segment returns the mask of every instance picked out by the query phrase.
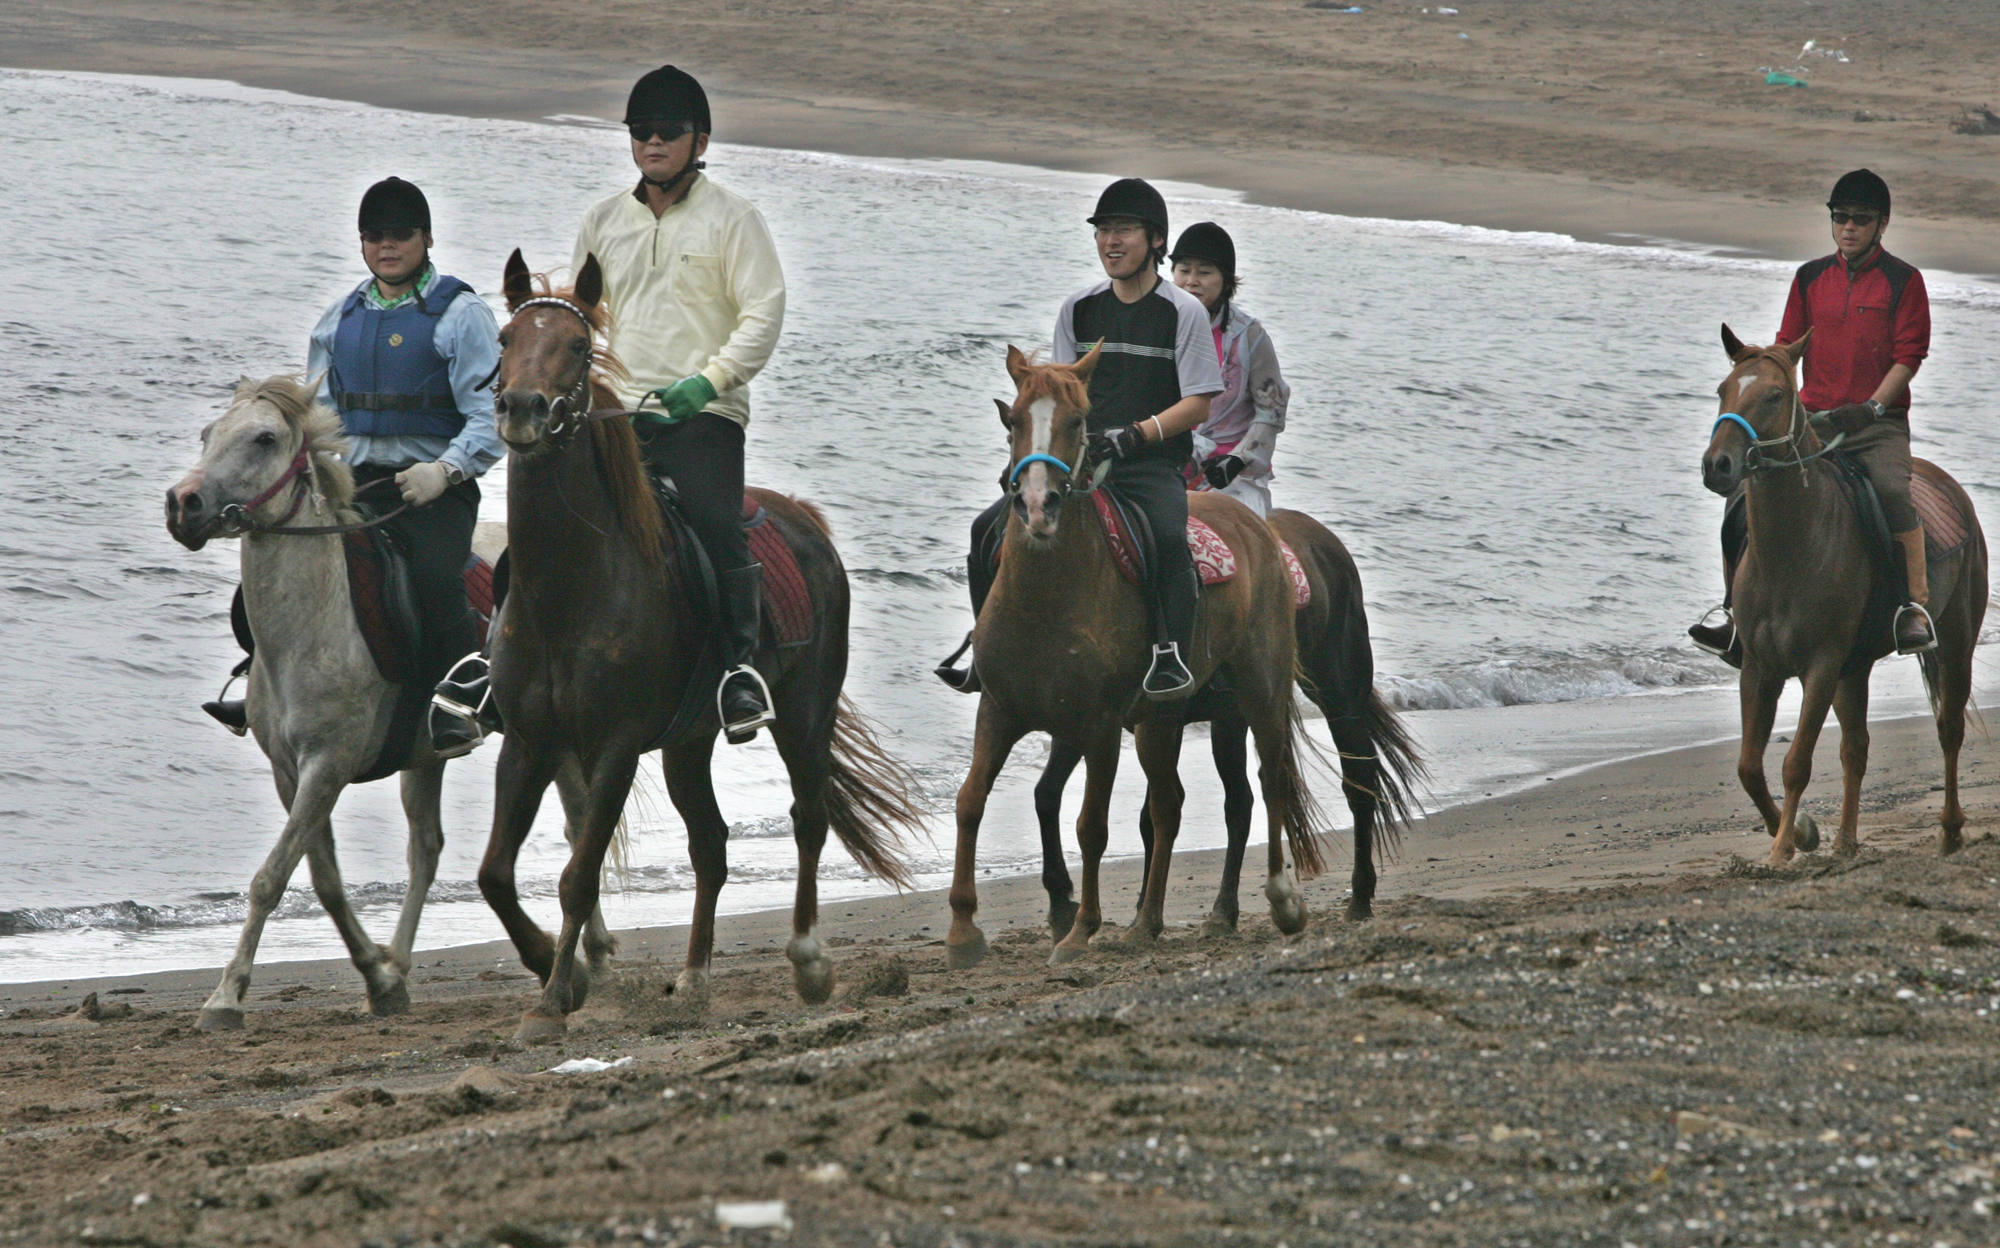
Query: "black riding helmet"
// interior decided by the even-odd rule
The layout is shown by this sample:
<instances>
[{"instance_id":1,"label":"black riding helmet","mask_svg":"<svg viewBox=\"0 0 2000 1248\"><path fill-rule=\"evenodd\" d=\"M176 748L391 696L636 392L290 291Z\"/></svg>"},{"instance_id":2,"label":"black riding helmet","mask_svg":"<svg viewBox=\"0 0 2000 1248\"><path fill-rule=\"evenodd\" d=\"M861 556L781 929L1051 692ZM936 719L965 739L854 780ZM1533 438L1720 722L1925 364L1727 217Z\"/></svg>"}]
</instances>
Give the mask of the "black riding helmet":
<instances>
[{"instance_id":1,"label":"black riding helmet","mask_svg":"<svg viewBox=\"0 0 2000 1248\"><path fill-rule=\"evenodd\" d=\"M701 134L711 133L711 114L705 91L694 77L672 65L665 65L646 74L635 84L629 96L624 122L628 125L644 122L666 123Z\"/></svg>"},{"instance_id":2,"label":"black riding helmet","mask_svg":"<svg viewBox=\"0 0 2000 1248\"><path fill-rule=\"evenodd\" d=\"M429 232L432 226L427 200L418 187L400 178L393 176L373 184L363 195L358 212L358 229L362 231L376 230L417 229Z\"/></svg>"},{"instance_id":3,"label":"black riding helmet","mask_svg":"<svg viewBox=\"0 0 2000 1248\"><path fill-rule=\"evenodd\" d=\"M1169 217L1164 199L1153 186L1140 178L1124 178L1113 182L1101 193L1093 213L1087 220L1095 226L1109 219L1126 218L1139 220L1164 241L1169 235ZM1155 248L1152 256L1155 263L1160 259L1161 249Z\"/></svg>"},{"instance_id":4,"label":"black riding helmet","mask_svg":"<svg viewBox=\"0 0 2000 1248\"><path fill-rule=\"evenodd\" d=\"M1215 264L1227 279L1236 277L1236 254L1231 236L1217 223L1204 221L1185 228L1168 258L1175 262L1186 260L1203 260Z\"/></svg>"},{"instance_id":5,"label":"black riding helmet","mask_svg":"<svg viewBox=\"0 0 2000 1248\"><path fill-rule=\"evenodd\" d=\"M1887 216L1891 210L1891 197L1889 188L1882 178L1870 170L1864 168L1848 172L1838 179L1827 201L1827 208L1846 206L1868 208Z\"/></svg>"}]
</instances>

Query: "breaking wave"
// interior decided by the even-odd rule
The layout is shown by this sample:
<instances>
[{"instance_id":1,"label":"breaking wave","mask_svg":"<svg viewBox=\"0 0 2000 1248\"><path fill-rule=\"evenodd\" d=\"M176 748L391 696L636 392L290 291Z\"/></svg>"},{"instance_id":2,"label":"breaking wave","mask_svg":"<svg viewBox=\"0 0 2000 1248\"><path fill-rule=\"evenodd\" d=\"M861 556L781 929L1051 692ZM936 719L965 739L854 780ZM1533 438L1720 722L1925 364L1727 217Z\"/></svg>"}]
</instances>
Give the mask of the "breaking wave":
<instances>
[{"instance_id":1,"label":"breaking wave","mask_svg":"<svg viewBox=\"0 0 2000 1248\"><path fill-rule=\"evenodd\" d=\"M1595 658L1561 657L1488 660L1418 676L1378 675L1377 684L1385 699L1398 710L1433 710L1478 708L1575 701L1676 688L1715 685L1730 680L1734 673L1717 661L1684 652L1662 651L1653 653Z\"/></svg>"}]
</instances>

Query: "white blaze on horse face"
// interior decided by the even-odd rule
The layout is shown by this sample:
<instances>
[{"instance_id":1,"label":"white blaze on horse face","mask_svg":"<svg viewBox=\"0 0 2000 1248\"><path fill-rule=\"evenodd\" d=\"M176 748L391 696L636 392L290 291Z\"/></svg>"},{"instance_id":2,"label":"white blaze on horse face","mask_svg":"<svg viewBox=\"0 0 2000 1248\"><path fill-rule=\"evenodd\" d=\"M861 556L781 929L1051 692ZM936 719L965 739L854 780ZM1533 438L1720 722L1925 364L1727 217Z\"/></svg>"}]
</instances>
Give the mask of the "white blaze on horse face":
<instances>
[{"instance_id":1,"label":"white blaze on horse face","mask_svg":"<svg viewBox=\"0 0 2000 1248\"><path fill-rule=\"evenodd\" d=\"M1049 397L1035 400L1029 407L1031 422L1031 454L1048 454L1052 443L1053 421L1055 409L1055 401Z\"/></svg>"},{"instance_id":2,"label":"white blaze on horse face","mask_svg":"<svg viewBox=\"0 0 2000 1248\"><path fill-rule=\"evenodd\" d=\"M1736 379L1738 387L1735 401L1739 406L1750 388L1758 379L1758 373L1754 369L1745 372Z\"/></svg>"}]
</instances>

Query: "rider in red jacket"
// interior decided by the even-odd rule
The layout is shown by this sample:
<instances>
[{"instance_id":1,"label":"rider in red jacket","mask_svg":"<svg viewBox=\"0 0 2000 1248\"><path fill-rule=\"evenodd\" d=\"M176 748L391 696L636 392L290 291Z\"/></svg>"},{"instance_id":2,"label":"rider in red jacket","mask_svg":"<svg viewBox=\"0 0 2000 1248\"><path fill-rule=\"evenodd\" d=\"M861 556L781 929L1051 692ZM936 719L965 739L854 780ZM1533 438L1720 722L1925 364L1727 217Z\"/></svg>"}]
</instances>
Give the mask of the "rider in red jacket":
<instances>
[{"instance_id":1,"label":"rider in red jacket","mask_svg":"<svg viewBox=\"0 0 2000 1248\"><path fill-rule=\"evenodd\" d=\"M1863 168L1841 176L1828 200L1836 252L1801 266L1795 275L1777 342L1792 343L1811 333L1804 358L1800 402L1814 418L1847 435L1840 449L1860 463L1873 483L1888 527L1904 555L1908 596L1893 625L1899 654L1930 650L1937 644L1927 610L1928 591L1923 529L1909 496L1912 465L1908 419L1909 385L1928 352L1930 321L1927 294L1921 272L1883 250L1881 239L1890 218L1890 190L1879 176ZM1734 625L1726 619L1718 625L1698 624L1688 632L1699 646L1733 661ZM1741 538L1730 541L1731 526L1725 521L1725 571L1731 580Z\"/></svg>"}]
</instances>

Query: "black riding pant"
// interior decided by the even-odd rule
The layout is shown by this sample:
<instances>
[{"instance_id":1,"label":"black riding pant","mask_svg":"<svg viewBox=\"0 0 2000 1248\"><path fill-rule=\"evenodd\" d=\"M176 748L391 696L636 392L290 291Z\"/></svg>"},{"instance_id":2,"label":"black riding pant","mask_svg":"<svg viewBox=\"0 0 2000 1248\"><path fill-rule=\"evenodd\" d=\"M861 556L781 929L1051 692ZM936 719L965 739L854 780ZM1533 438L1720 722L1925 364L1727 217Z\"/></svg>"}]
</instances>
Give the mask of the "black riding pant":
<instances>
[{"instance_id":1,"label":"black riding pant","mask_svg":"<svg viewBox=\"0 0 2000 1248\"><path fill-rule=\"evenodd\" d=\"M423 682L436 683L454 661L479 648L478 620L467 602L464 582L481 495L477 482L470 479L448 487L440 496L422 507L413 507L379 527L398 542L408 557L422 636L419 658ZM370 489L356 500L368 515L380 515L402 502L393 482ZM357 487L394 475L401 468L366 464L353 468Z\"/></svg>"},{"instance_id":2,"label":"black riding pant","mask_svg":"<svg viewBox=\"0 0 2000 1248\"><path fill-rule=\"evenodd\" d=\"M670 426L646 419L633 422L647 463L654 473L671 478L676 485L683 512L719 574L753 563L741 520L745 486L744 458L745 432L742 425L714 413L704 412Z\"/></svg>"},{"instance_id":3,"label":"black riding pant","mask_svg":"<svg viewBox=\"0 0 2000 1248\"><path fill-rule=\"evenodd\" d=\"M1154 538L1149 569L1153 580L1150 595L1157 611L1157 630L1186 646L1191 640L1199 594L1186 538L1188 519L1186 483L1176 465L1164 459L1147 458L1116 463L1102 485L1119 499L1145 516ZM968 581L975 617L982 607L993 581L992 554L1001 534L1011 496L1004 496L981 513L972 524Z\"/></svg>"}]
</instances>

